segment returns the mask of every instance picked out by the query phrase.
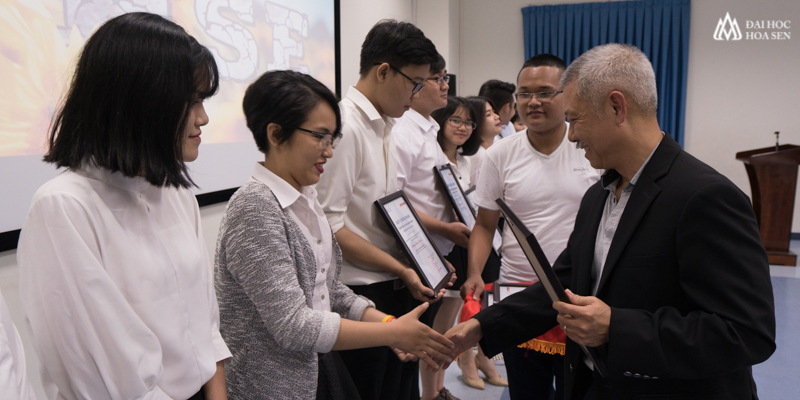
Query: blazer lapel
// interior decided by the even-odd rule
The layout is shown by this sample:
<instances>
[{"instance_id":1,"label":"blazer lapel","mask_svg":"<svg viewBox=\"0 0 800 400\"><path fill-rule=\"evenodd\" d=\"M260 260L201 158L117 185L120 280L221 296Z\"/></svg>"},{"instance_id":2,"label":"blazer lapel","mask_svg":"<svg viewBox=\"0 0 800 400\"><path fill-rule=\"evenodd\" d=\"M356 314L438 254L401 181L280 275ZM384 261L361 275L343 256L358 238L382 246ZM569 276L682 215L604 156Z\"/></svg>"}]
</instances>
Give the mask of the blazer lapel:
<instances>
[{"instance_id":1,"label":"blazer lapel","mask_svg":"<svg viewBox=\"0 0 800 400\"><path fill-rule=\"evenodd\" d=\"M599 295L631 238L646 212L661 190L660 186L655 182L667 173L675 158L681 150L680 146L666 133L660 144L646 166L635 185L621 218L608 252L597 293Z\"/></svg>"}]
</instances>

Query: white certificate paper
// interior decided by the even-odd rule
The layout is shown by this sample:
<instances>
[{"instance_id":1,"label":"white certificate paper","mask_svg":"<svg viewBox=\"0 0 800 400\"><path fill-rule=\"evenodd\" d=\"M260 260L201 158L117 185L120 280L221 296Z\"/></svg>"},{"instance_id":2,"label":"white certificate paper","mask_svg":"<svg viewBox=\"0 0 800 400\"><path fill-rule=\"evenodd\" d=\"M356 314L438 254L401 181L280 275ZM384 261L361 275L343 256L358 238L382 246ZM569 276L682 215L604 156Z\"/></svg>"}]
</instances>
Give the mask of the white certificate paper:
<instances>
[{"instance_id":1,"label":"white certificate paper","mask_svg":"<svg viewBox=\"0 0 800 400\"><path fill-rule=\"evenodd\" d=\"M401 196L383 205L389 217L397 229L402 239L410 249L411 255L417 262L421 270L431 285L435 285L443 280L450 270L442 263L441 259L436 252L432 244L422 229L414 215L406 202L405 198Z\"/></svg>"},{"instance_id":2,"label":"white certificate paper","mask_svg":"<svg viewBox=\"0 0 800 400\"><path fill-rule=\"evenodd\" d=\"M473 229L476 222L474 212L459 185L455 177L451 168L441 168L439 171L452 200L463 222L468 228Z\"/></svg>"}]
</instances>

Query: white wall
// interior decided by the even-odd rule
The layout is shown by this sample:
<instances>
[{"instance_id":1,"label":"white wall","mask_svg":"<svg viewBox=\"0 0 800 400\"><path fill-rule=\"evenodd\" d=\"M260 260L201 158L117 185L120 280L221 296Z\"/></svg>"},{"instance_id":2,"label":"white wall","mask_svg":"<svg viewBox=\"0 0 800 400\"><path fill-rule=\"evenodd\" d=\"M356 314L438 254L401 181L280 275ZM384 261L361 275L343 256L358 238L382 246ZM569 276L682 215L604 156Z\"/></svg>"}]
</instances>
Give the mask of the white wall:
<instances>
[{"instance_id":1,"label":"white wall","mask_svg":"<svg viewBox=\"0 0 800 400\"><path fill-rule=\"evenodd\" d=\"M692 0L687 93L687 115L685 123L685 149L729 178L747 194L751 193L743 163L735 160L735 154L740 151L774 145L774 131L781 131L781 143L800 144L800 78L796 68L800 63L800 1L767 0L756 2L745 0ZM459 95L476 94L481 84L491 78L514 82L524 58L521 8L531 5L587 2L583 0L499 0L495 1L461 0L461 17ZM744 28L744 20L792 20L793 37L788 41L761 42L757 41L719 42L711 38L717 23L727 12ZM792 232L800 232L800 199L796 200Z\"/></svg>"}]
</instances>

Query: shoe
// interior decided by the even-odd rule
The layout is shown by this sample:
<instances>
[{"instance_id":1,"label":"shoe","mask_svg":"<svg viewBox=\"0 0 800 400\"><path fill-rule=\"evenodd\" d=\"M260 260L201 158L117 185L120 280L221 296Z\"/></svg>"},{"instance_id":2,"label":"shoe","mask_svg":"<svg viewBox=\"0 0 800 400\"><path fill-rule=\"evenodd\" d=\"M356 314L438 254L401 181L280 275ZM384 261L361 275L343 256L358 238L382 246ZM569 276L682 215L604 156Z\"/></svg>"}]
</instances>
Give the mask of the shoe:
<instances>
[{"instance_id":1,"label":"shoe","mask_svg":"<svg viewBox=\"0 0 800 400\"><path fill-rule=\"evenodd\" d=\"M462 366L461 357L457 358L457 364L462 373L463 380L466 385L475 389L482 390L486 389L485 388L484 380L479 377L475 378L469 378L464 371L464 367ZM477 368L476 371L477 375ZM470 351L472 350L467 350Z\"/></svg>"},{"instance_id":2,"label":"shoe","mask_svg":"<svg viewBox=\"0 0 800 400\"><path fill-rule=\"evenodd\" d=\"M461 399L453 395L452 394L448 389L444 388L439 392L439 397L437 397L437 399L446 400L461 400Z\"/></svg>"},{"instance_id":3,"label":"shoe","mask_svg":"<svg viewBox=\"0 0 800 400\"><path fill-rule=\"evenodd\" d=\"M500 387L508 387L508 381L498 374L497 376L491 377L489 375L484 369L479 366L477 368L486 376L485 381L492 385Z\"/></svg>"}]
</instances>

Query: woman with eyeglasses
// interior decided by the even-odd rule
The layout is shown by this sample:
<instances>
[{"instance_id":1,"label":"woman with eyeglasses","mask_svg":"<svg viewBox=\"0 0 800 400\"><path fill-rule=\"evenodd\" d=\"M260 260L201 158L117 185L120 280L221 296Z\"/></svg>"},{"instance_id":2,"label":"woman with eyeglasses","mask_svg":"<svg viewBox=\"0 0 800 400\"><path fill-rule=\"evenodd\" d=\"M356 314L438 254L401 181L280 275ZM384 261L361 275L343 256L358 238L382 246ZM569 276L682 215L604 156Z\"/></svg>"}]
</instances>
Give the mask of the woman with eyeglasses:
<instances>
[{"instance_id":1,"label":"woman with eyeglasses","mask_svg":"<svg viewBox=\"0 0 800 400\"><path fill-rule=\"evenodd\" d=\"M447 104L444 108L434 111L432 116L440 126L438 134L438 141L444 153L452 166L461 187L465 190L471 186L470 169L470 158L480 149L482 137L476 133L481 125L477 121L484 122L485 116L478 114L468 100L460 97L449 97ZM452 290L448 290L447 298L454 297L461 301L458 291L465 280L467 275L467 265L468 258L467 249L456 245L447 258L456 270L457 279L452 288L453 296L448 296ZM462 369L465 383L469 386L480 389L484 388L483 380L479 377L474 355L471 350L460 355L457 362ZM480 353L482 363L478 364L490 383L502 386L504 381L495 368L493 362ZM492 268L485 268L488 274ZM446 321L451 325L455 321Z\"/></svg>"},{"instance_id":2,"label":"woman with eyeglasses","mask_svg":"<svg viewBox=\"0 0 800 400\"><path fill-rule=\"evenodd\" d=\"M396 318L376 310L372 301L355 294L339 280L342 259L341 252L320 205L314 188L341 135L341 116L335 97L328 88L310 76L295 71L272 71L266 73L248 87L243 102L245 116L258 148L264 155L264 161L256 164L252 177L231 197L221 223L216 255L216 287L220 304L221 332L234 355L226 370L229 398L234 399L358 399L359 395L337 353L331 351L391 345L401 360L410 361L416 356L433 365L436 361L449 359L451 343L417 320L429 305L424 303L406 315Z\"/></svg>"},{"instance_id":3,"label":"woman with eyeglasses","mask_svg":"<svg viewBox=\"0 0 800 400\"><path fill-rule=\"evenodd\" d=\"M42 381L52 399L226 399L223 362L231 356L219 333L219 316L197 201L189 188L194 185L185 165L198 157L201 128L209 122L202 101L216 93L220 77L212 54L178 25L152 13L129 13L111 19L98 28L83 47L64 103L55 114L45 161L66 169L37 190L21 233L17 255L20 268L20 292L42 368Z\"/></svg>"}]
</instances>

